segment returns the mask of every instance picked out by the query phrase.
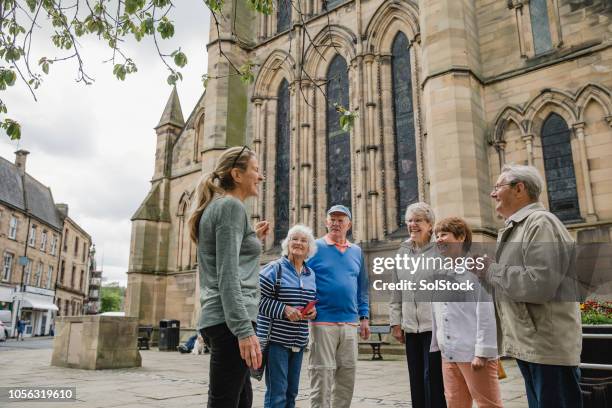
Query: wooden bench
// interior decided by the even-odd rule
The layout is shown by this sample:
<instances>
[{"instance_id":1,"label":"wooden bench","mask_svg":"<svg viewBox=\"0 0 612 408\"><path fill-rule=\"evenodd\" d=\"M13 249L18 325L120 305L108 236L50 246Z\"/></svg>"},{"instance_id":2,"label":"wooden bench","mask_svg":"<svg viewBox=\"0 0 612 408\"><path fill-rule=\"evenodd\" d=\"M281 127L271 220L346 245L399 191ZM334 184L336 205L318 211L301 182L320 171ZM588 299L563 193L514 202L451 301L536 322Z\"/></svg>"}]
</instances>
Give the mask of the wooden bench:
<instances>
[{"instance_id":1,"label":"wooden bench","mask_svg":"<svg viewBox=\"0 0 612 408\"><path fill-rule=\"evenodd\" d=\"M149 350L149 343L151 339L152 335L153 328L150 324L146 326L139 326L138 333L138 349L141 350Z\"/></svg>"},{"instance_id":2,"label":"wooden bench","mask_svg":"<svg viewBox=\"0 0 612 408\"><path fill-rule=\"evenodd\" d=\"M360 340L360 344L369 344L372 348L372 360L382 360L383 358L381 352L381 346L390 344L387 342L382 340L382 334L390 334L390 326L386 325L371 325L370 330L371 334L368 340Z\"/></svg>"}]
</instances>

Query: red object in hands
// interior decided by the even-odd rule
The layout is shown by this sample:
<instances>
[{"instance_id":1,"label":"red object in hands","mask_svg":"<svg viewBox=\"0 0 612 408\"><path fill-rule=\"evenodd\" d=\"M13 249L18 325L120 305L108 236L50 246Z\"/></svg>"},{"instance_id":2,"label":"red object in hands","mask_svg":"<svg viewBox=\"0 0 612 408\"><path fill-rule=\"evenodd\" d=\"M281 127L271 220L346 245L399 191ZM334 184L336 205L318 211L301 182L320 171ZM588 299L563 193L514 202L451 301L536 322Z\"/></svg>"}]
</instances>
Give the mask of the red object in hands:
<instances>
[{"instance_id":1,"label":"red object in hands","mask_svg":"<svg viewBox=\"0 0 612 408\"><path fill-rule=\"evenodd\" d=\"M297 307L298 311L299 309L303 316L304 315L308 314L314 307L317 302L318 304L318 300L316 299L307 304L305 307Z\"/></svg>"}]
</instances>

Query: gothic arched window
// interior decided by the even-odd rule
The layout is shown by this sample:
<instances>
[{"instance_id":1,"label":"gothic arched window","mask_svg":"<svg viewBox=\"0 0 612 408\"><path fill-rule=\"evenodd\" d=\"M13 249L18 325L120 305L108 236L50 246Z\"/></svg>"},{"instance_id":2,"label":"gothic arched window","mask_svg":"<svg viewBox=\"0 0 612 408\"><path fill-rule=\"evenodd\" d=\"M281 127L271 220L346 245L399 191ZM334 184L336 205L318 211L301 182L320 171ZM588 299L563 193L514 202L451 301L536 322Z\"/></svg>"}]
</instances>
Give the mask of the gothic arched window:
<instances>
[{"instance_id":1,"label":"gothic arched window","mask_svg":"<svg viewBox=\"0 0 612 408\"><path fill-rule=\"evenodd\" d=\"M545 121L542 127L541 136L545 173L550 211L556 215L559 219L566 222L580 220L580 214L570 139L570 131L564 119L556 113L551 113Z\"/></svg>"},{"instance_id":2,"label":"gothic arched window","mask_svg":"<svg viewBox=\"0 0 612 408\"><path fill-rule=\"evenodd\" d=\"M535 54L538 55L550 50L552 47L552 39L550 29L550 24L547 6L547 0L530 0L529 5L534 47Z\"/></svg>"},{"instance_id":3,"label":"gothic arched window","mask_svg":"<svg viewBox=\"0 0 612 408\"><path fill-rule=\"evenodd\" d=\"M418 186L417 163L415 133L409 46L408 38L400 31L395 37L392 48L392 67L395 144L396 181L397 201L397 217L398 227L404 225L404 213L408 205L418 201Z\"/></svg>"},{"instance_id":4,"label":"gothic arched window","mask_svg":"<svg viewBox=\"0 0 612 408\"><path fill-rule=\"evenodd\" d=\"M278 0L277 5L278 5L277 16L277 32L281 32L289 29L290 25L291 15L291 0Z\"/></svg>"},{"instance_id":5,"label":"gothic arched window","mask_svg":"<svg viewBox=\"0 0 612 408\"><path fill-rule=\"evenodd\" d=\"M349 86L347 64L342 56L336 55L331 62L327 74L327 112L326 116L327 142L327 189L328 207L337 204L341 204L351 208L351 168L350 137L349 132L342 130L339 121L339 114L333 104L337 103L347 108L349 107Z\"/></svg>"},{"instance_id":6,"label":"gothic arched window","mask_svg":"<svg viewBox=\"0 0 612 408\"><path fill-rule=\"evenodd\" d=\"M275 178L275 222L274 235L275 243L280 243L285 237L288 231L289 223L289 197L290 191L289 187L290 157L290 98L289 85L287 80L283 79L280 85L278 93L276 128L276 155Z\"/></svg>"}]
</instances>

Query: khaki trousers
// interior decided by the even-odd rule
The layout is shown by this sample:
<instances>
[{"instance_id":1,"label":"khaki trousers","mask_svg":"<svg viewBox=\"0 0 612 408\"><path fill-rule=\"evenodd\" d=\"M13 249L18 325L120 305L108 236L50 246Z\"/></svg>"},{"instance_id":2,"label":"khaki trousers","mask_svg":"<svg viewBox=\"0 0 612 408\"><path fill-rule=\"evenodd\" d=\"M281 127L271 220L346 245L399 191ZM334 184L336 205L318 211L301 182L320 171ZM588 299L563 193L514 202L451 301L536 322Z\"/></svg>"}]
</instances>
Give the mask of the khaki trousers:
<instances>
[{"instance_id":1,"label":"khaki trousers","mask_svg":"<svg viewBox=\"0 0 612 408\"><path fill-rule=\"evenodd\" d=\"M333 325L310 325L310 337L309 370L311 389L311 408L345 408L350 407L354 389L358 349L358 335L356 326L345 324L335 324Z\"/></svg>"}]
</instances>

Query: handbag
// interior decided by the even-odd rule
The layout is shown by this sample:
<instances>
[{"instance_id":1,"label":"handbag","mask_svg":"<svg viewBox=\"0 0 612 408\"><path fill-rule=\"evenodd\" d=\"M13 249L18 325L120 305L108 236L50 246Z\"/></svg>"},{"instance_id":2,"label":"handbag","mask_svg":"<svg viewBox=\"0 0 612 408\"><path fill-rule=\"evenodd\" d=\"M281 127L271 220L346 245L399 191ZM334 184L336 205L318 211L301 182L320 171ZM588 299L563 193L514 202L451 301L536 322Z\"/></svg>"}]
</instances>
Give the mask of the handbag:
<instances>
[{"instance_id":1,"label":"handbag","mask_svg":"<svg viewBox=\"0 0 612 408\"><path fill-rule=\"evenodd\" d=\"M263 377L268 358L269 351L270 339L274 320L275 319L271 318L266 337L266 342L264 347L262 350L262 363L259 369L250 368L250 376L260 382ZM278 301L281 283L282 275L282 269L280 261L278 264L273 292L273 298Z\"/></svg>"}]
</instances>

